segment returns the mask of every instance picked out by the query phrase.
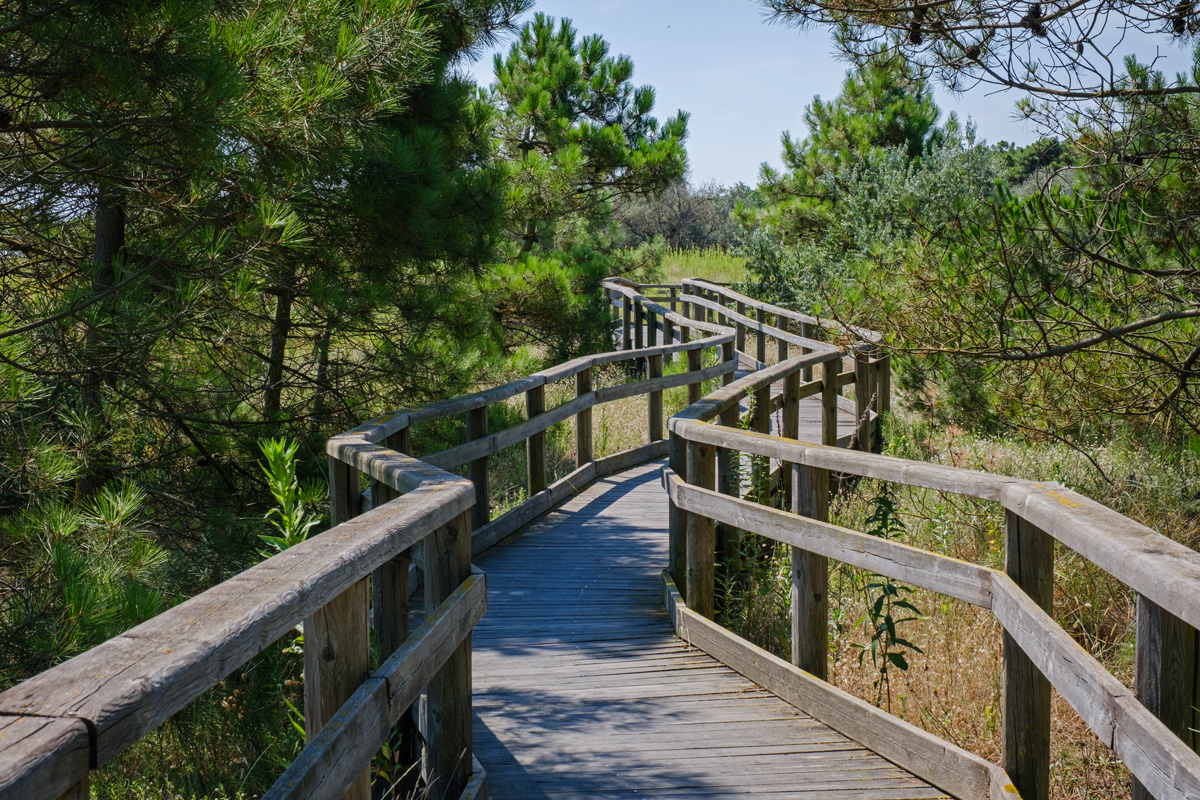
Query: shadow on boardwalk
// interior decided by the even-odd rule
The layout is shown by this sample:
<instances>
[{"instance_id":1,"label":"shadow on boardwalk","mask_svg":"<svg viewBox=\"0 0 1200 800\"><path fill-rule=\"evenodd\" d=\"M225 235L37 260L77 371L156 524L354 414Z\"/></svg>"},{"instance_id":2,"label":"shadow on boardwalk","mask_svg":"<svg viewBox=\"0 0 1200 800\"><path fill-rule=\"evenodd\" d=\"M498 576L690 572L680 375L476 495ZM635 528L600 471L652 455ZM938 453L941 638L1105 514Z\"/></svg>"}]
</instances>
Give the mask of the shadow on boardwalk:
<instances>
[{"instance_id":1,"label":"shadow on boardwalk","mask_svg":"<svg viewBox=\"0 0 1200 800\"><path fill-rule=\"evenodd\" d=\"M667 560L667 506L658 475L661 464L651 464L602 480L477 560L488 574L489 610L474 634L475 749L489 776L490 795L497 800L727 797L889 800L946 796L783 702L674 636L661 599L660 573Z\"/></svg>"}]
</instances>

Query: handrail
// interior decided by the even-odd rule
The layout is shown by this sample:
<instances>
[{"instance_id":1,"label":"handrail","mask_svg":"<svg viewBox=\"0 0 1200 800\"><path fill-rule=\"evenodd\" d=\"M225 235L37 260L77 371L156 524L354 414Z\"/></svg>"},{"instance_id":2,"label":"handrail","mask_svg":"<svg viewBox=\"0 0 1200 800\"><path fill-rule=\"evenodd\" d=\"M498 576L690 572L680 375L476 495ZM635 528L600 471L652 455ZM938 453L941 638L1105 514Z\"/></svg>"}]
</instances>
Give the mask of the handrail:
<instances>
[{"instance_id":1,"label":"handrail","mask_svg":"<svg viewBox=\"0 0 1200 800\"><path fill-rule=\"evenodd\" d=\"M781 404L796 401L795 376L815 359L811 355L788 359L721 388L669 419L671 463L663 472L672 512L668 598L678 584L676 624L737 658L748 657L745 669L760 676L762 655L748 655L749 644L712 623L714 526L720 524L766 536L793 548L793 663L804 669L787 680L822 683L828 651L827 612L822 599L828 557L989 609L1005 631L1005 767L1026 800L1045 798L1049 766L1049 686L1055 687L1105 744L1113 748L1145 790L1158 799L1200 797L1200 758L1171 729L1074 641L1050 616L1054 538L1138 592L1138 695L1153 708L1168 711L1167 684L1179 682L1179 675L1163 679L1168 665L1191 658L1195 631L1174 632L1179 625L1200 626L1200 554L1065 487L834 447L797 441L786 430L783 437L735 428L725 416L744 394L781 379L793 381ZM833 471L998 502L1008 512L1008 574L830 525L827 521L828 476ZM736 485L719 481L711 462L735 452L768 458L792 469L792 512L771 509L739 497ZM904 747L883 741L881 755L918 771L936 762L914 739ZM941 787L969 788L947 775ZM806 685L807 692L837 692L824 683L819 689ZM973 783L974 790L998 792L994 779L989 788ZM831 371L816 382L827 384L834 378ZM822 720L836 728L838 719Z\"/></svg>"}]
</instances>

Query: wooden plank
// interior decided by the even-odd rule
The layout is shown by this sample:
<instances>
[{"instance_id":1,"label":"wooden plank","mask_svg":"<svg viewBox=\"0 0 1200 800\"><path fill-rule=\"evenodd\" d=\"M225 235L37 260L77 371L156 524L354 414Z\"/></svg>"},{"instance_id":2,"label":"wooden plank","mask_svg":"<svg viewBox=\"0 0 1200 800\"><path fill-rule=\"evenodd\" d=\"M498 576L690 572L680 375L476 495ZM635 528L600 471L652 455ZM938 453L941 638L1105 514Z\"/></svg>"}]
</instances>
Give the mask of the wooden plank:
<instances>
[{"instance_id":1,"label":"wooden plank","mask_svg":"<svg viewBox=\"0 0 1200 800\"><path fill-rule=\"evenodd\" d=\"M773 509L687 484L671 472L665 476L669 494L677 505L691 516L702 516L717 522L724 522L792 546L797 547L986 608L991 606L991 584L994 571L984 567L836 526L831 524Z\"/></svg>"},{"instance_id":2,"label":"wooden plank","mask_svg":"<svg viewBox=\"0 0 1200 800\"><path fill-rule=\"evenodd\" d=\"M1049 800L1051 684L1006 631L1003 638L1002 677L1003 733L1004 737L1003 764L1024 800ZM1013 513L1006 512L1006 574L1047 614L1052 613L1054 575L1054 546L1051 538Z\"/></svg>"},{"instance_id":3,"label":"wooden plank","mask_svg":"<svg viewBox=\"0 0 1200 800\"><path fill-rule=\"evenodd\" d=\"M372 757L389 735L392 727L415 702L423 688L460 648L486 610L486 590L483 575L476 575L468 579L437 608L402 646L375 671L292 763L262 800L334 800L340 796L346 783L368 766Z\"/></svg>"},{"instance_id":4,"label":"wooden plank","mask_svg":"<svg viewBox=\"0 0 1200 800\"><path fill-rule=\"evenodd\" d=\"M0 789L0 800L52 800L73 791L86 790L91 760L91 741L86 724L82 719L0 715Z\"/></svg>"},{"instance_id":5,"label":"wooden plank","mask_svg":"<svg viewBox=\"0 0 1200 800\"><path fill-rule=\"evenodd\" d=\"M814 677L724 629L684 605L669 577L664 574L664 593L667 606L681 637L780 697L882 756L957 797L969 798L1018 797L1002 770L986 761L899 719Z\"/></svg>"}]
</instances>

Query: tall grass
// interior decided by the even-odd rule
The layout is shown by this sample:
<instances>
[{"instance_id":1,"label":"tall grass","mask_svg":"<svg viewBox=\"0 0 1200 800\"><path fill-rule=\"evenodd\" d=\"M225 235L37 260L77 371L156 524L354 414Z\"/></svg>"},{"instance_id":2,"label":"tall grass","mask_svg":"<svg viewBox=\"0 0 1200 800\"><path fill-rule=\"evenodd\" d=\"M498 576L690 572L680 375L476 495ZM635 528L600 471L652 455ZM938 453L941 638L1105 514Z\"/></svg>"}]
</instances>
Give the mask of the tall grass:
<instances>
[{"instance_id":1,"label":"tall grass","mask_svg":"<svg viewBox=\"0 0 1200 800\"><path fill-rule=\"evenodd\" d=\"M704 249L671 249L664 258L662 268L665 283L678 283L684 278L699 278L719 283L733 283L743 279L745 271L745 259L731 254L721 248L713 247Z\"/></svg>"}]
</instances>

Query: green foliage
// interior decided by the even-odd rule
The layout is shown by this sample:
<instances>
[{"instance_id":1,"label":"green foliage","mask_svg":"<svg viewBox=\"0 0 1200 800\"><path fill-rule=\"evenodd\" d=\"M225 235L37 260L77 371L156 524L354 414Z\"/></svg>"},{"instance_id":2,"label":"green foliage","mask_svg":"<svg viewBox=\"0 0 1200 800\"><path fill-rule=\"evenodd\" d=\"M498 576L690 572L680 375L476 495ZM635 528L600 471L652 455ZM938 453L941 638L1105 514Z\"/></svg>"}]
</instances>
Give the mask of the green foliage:
<instances>
[{"instance_id":1,"label":"green foliage","mask_svg":"<svg viewBox=\"0 0 1200 800\"><path fill-rule=\"evenodd\" d=\"M655 96L651 86L634 87L632 61L626 56L611 56L608 43L598 35L579 37L570 22L539 14L523 28L506 57L497 55L489 98L498 110L498 152L508 165L505 223L508 266L491 274L486 288L510 343L538 342L553 359L605 345L600 282L606 275L650 276L662 252L651 244L623 252L620 229L611 222L615 201L659 193L685 174L687 115L682 112L660 124L652 114ZM563 297L578 297L579 302L562 308Z\"/></svg>"},{"instance_id":2,"label":"green foliage","mask_svg":"<svg viewBox=\"0 0 1200 800\"><path fill-rule=\"evenodd\" d=\"M278 535L260 534L259 538L277 552L281 552L307 539L313 529L321 524L323 515L313 510L324 505L327 495L324 486L314 481L302 486L296 474L296 459L300 443L280 438L265 440L259 444L266 461L261 467L276 505L268 510L265 519ZM263 557L269 557L270 553L262 552Z\"/></svg>"},{"instance_id":3,"label":"green foliage","mask_svg":"<svg viewBox=\"0 0 1200 800\"><path fill-rule=\"evenodd\" d=\"M888 711L891 711L892 690L889 671L893 668L903 671L910 669L906 654L923 653L922 648L900 635L900 628L921 618L921 611L904 596L912 594L913 589L881 575L878 580L866 584L867 602L866 621L872 634L868 644L860 646L859 661L863 663L868 653L879 676L875 682L877 706L886 698ZM870 512L866 521L866 533L887 540L902 539L907 531L897 511L891 484L883 483L879 492L869 501Z\"/></svg>"}]
</instances>

